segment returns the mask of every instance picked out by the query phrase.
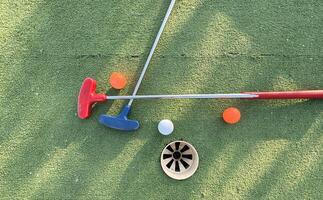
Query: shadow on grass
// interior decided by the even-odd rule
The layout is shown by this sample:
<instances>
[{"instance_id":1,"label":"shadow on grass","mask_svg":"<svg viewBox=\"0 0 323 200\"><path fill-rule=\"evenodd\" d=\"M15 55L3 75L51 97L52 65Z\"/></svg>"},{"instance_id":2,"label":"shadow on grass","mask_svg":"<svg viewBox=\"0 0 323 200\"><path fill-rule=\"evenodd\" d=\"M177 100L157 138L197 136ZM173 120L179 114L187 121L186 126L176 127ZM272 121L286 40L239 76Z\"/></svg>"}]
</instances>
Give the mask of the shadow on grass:
<instances>
[{"instance_id":1,"label":"shadow on grass","mask_svg":"<svg viewBox=\"0 0 323 200\"><path fill-rule=\"evenodd\" d=\"M164 15L164 11L155 11L147 8L152 6L166 8L165 2L157 6L154 2L131 5L127 1L115 3L110 1L99 4L72 2L42 2L31 16L23 20L15 29L16 33L12 35L12 43L22 43L26 51L14 57L21 62L16 62L15 79L9 81L2 105L10 104L11 115L2 121L4 131L1 138L2 155L1 168L1 185L9 186L1 192L4 197L13 195L12 188L16 188L14 194L18 197L41 197L46 198L60 194L66 197L71 197L83 192L93 174L115 159L129 141L135 137L104 128L97 123L98 115L105 112L109 105L96 107L90 120L83 121L79 120L76 115L76 110L78 90L83 78L87 76L97 76L98 71L112 71L111 66L107 69L101 69L109 64L122 60L112 58L122 56L124 66L134 61L137 66L143 63L135 56L126 57L132 52L127 52L129 48L127 39L120 41L120 37L129 38L136 55L146 51L142 47L149 49L155 33L145 30L148 26L153 30L160 24L158 20ZM97 49L95 45L103 42L112 45L106 51L103 44ZM130 22L130 26L123 26L125 21ZM138 30L140 24L147 27ZM108 33L103 31L113 27ZM63 189L67 194L60 193ZM26 35L20 35L24 30ZM9 66L11 60L6 60ZM99 84L104 82L99 78ZM140 36L139 41L134 39ZM157 20L151 16L157 16Z\"/></svg>"},{"instance_id":2,"label":"shadow on grass","mask_svg":"<svg viewBox=\"0 0 323 200\"><path fill-rule=\"evenodd\" d=\"M290 101L286 102L274 101L265 102L261 101L254 102L248 101L229 101L216 103L210 100L205 102L197 101L178 101L175 106L169 107L167 102L148 102L143 106L136 104L136 109L141 110L145 108L155 110L150 113L156 125L161 117L170 117L174 122L176 127L175 136L156 139L156 136L151 136L148 141L129 165L114 196L122 199L130 196L142 199L147 194L152 194L151 198L160 198L164 199L173 198L212 198L220 196L229 198L258 197L255 193L265 191L270 187L278 187L276 182L266 181L266 179L279 174L277 179L284 184L284 180L280 179L280 175L288 173L288 171L283 171L275 164L281 162L298 150L306 156L306 147L289 149L290 144L294 145L303 139L313 122L321 111L319 101ZM284 75L289 76L290 72L288 69L276 68L278 62L270 62L270 58L258 59L251 49L243 49L243 52L230 52L232 43L225 41L218 44L220 49L228 50L222 54L214 56L220 60L224 60L223 63L214 61L206 62L212 58L205 58L198 53L203 44L195 45L193 40L186 40L183 45L184 38L189 39L194 29L194 37L203 41L204 32L207 28L203 12L213 5L208 5L204 5L196 9L183 27L173 39L169 41L166 49L172 50L166 53L162 51L161 56L166 54L165 58L159 58L154 64L158 66L164 64L162 69L154 68L149 70L149 74L160 74L153 81L145 81L142 93L150 93L158 88L167 92L178 91L178 87L185 86L181 91L209 91L210 88L231 91L230 83L219 84L214 78L229 64L222 64L228 62L234 66L228 69L237 70L233 67L250 70L249 76L232 77L229 81L235 81L240 85L235 88L246 89L263 89L272 90L271 86L263 83L270 83L278 76ZM159 161L160 152L167 143L180 138L192 142L199 151L201 159L200 168L196 175L188 180L180 182L168 179L161 172ZM223 124L219 117L214 117L214 113L220 113L223 108L233 104L241 108L243 115L241 123L232 127ZM196 73L187 62L198 64L197 60L203 60L209 69L208 73L195 84L195 88L190 86ZM287 60L282 63L292 69L294 64L301 68L305 62L290 62L291 57L285 58L277 58L280 67L282 65L281 60ZM150 134L158 134L154 127L144 123L145 129L149 130ZM232 17L238 31L243 25L238 18ZM172 87L156 87L159 83L173 82ZM180 117L172 115L168 116L168 112L178 111ZM266 173L276 167L277 171L266 177ZM175 55L172 61L167 62L167 55ZM181 46L190 47L188 55L183 53L187 50ZM173 69L178 67L185 68L185 72ZM317 70L317 62L312 69L311 74ZM304 76L299 81L311 78L311 76ZM185 84L185 79L189 76L191 81ZM297 191L293 191L290 196L297 196ZM204 78L208 79L207 84L200 80ZM203 70L203 66L196 65L195 67ZM230 150L230 154L224 151L224 148ZM166 109L166 114L158 113ZM182 66L177 65L174 60L178 61ZM241 63L248 66L240 66L237 62ZM285 89L289 89L289 85L284 85ZM316 79L321 81L318 73ZM248 197L249 191L255 189ZM227 72L235 74L234 70ZM296 78L302 76L298 75L291 78ZM188 126L188 122L195 123ZM251 40L250 44L257 43ZM218 180L209 180L214 177ZM216 170L222 171L220 175ZM243 55L246 51L250 54ZM259 181L261 186L256 186ZM214 19L211 15L208 19ZM265 63L268 66L260 66ZM186 102L189 106L183 106ZM159 191L154 193L150 191ZM139 193L135 191L143 191Z\"/></svg>"},{"instance_id":3,"label":"shadow on grass","mask_svg":"<svg viewBox=\"0 0 323 200\"><path fill-rule=\"evenodd\" d=\"M97 123L98 115L105 112L108 108L117 113L119 107L108 103L95 108L91 119L82 122L75 115L78 89L84 77L88 76L99 77L99 91L105 91L106 73L116 64L122 71L125 64L136 63L137 68L129 69L138 74L146 57L134 58L128 55L143 55L148 52L159 23L151 18L151 14L158 15L151 9L145 9L156 4L153 0L148 3L139 2L133 7L126 1L115 2L109 1L103 3L98 7L91 3L44 3L36 13L22 24L18 31L24 30L38 22L39 18L44 18L46 23L39 23L37 32L28 35L27 52L21 56L16 78L8 91L5 104L11 103L14 109L12 115L5 119L3 130L9 130L6 135L1 137L2 152L7 156L5 160L1 160L1 185L7 185L1 195L11 198L13 189L16 197L51 198L79 198L83 197L112 198L146 197L157 198L215 198L226 193L233 196L226 197L263 197L285 182L282 178L289 173L289 162L279 165L287 158L294 158L293 152L298 152L305 157L310 143L297 146L322 110L320 101L294 102L283 104L272 102L266 102L198 100L140 102L136 101L132 117L137 117L142 123L143 129L131 135L126 135L104 128ZM223 9L214 9L218 5L213 1L203 1L187 19L182 19L181 29L167 39L161 41L161 47L152 63L155 67L147 71L147 77L140 91L145 93L190 92L203 93L252 89L272 89L268 84L278 76L295 78L311 79L314 74L319 83L323 82L317 69L319 60L303 76L295 70L290 74L293 65L297 65L299 70L305 64L305 60L291 62L289 58L258 58L245 53L253 54L253 45L258 45L257 40L250 36L259 33L252 29L245 28L245 18L254 6L265 10L268 4L254 3L251 8L240 9L238 4L231 1L221 3ZM196 174L188 180L180 182L169 179L162 173L159 163L160 152L167 143L176 139L183 139L193 144L198 150L200 157L200 167ZM234 126L224 125L220 118L220 114L224 107L234 105L240 107L243 114L242 122ZM171 137L158 136L155 125L163 118L172 118L177 129ZM190 3L181 0L175 8L187 12L185 5ZM288 144L275 150L275 144L282 142ZM275 68L278 64L288 66L287 70ZM313 179L302 173L305 181L310 183ZM160 9L159 18L163 17L165 9ZM140 30L135 28L144 25L150 28ZM166 8L169 3L163 2L159 7ZM278 47L282 42L270 40ZM291 169L300 164L292 161ZM291 191L290 197L297 195L297 191ZM106 51L104 44L111 44ZM11 121L15 121L15 126L11 126ZM263 155L269 155L268 161ZM273 51L273 47L265 53ZM312 79L310 85L315 85ZM271 177L278 177L277 181ZM237 10L241 12L229 12Z\"/></svg>"}]
</instances>

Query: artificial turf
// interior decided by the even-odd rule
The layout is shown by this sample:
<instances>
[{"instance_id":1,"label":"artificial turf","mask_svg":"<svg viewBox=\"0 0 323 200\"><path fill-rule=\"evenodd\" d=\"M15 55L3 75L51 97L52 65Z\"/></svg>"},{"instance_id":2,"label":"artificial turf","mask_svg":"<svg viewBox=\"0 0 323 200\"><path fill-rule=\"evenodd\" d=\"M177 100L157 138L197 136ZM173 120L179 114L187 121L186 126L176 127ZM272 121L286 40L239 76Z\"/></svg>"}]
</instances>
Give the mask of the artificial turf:
<instances>
[{"instance_id":1,"label":"artificial turf","mask_svg":"<svg viewBox=\"0 0 323 200\"><path fill-rule=\"evenodd\" d=\"M126 101L115 101L97 105L91 118L87 120L81 120L76 116L78 91L83 79L89 76L98 80L98 92L118 93L109 89L107 78L112 71L121 71L127 75L130 84L120 94L130 94L139 75L169 3L161 0L57 1L40 0L20 1L0 0L0 199L212 199L323 199L323 102L319 100L313 101L254 101L228 100L171 100L135 101L130 118L141 121L141 129L132 133L125 133L105 128L97 122L101 113L117 114ZM323 89L323 2L319 0L236 1L232 0L178 0L140 89L139 94L161 94L206 93L275 90ZM159 160L160 154L166 144L176 139L183 139L193 144L198 151L200 159L200 167L195 175L184 181L174 181L162 173ZM220 117L222 110L229 106L237 106L242 112L242 122L233 126L225 124ZM165 137L159 135L156 127L159 121L165 118L173 120L176 130L171 136Z\"/></svg>"}]
</instances>

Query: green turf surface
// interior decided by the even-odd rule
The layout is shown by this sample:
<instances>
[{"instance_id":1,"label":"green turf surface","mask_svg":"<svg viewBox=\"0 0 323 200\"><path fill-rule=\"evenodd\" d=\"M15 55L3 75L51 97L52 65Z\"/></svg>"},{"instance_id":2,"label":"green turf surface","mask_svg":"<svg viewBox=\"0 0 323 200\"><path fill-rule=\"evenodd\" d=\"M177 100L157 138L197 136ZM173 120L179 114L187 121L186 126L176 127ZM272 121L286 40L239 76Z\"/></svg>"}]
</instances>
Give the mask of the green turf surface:
<instances>
[{"instance_id":1,"label":"green turf surface","mask_svg":"<svg viewBox=\"0 0 323 200\"><path fill-rule=\"evenodd\" d=\"M108 91L107 76L113 71L122 71L128 76L130 85L119 94L130 94L139 75L170 1L159 0L57 1L40 0L20 1L0 0L0 199L26 198L37 199L210 199L323 199L323 101L251 101L229 100L172 100L134 101L131 118L141 121L141 129L131 134L126 134L103 127L97 122L101 113L117 114L126 101L110 102L96 106L90 120L80 120L76 115L78 91L83 79L88 76L98 79L98 92ZM232 0L178 0L139 92L141 94L161 94L204 93L275 90L323 89L323 2L319 0L236 1ZM160 153L166 144L177 139L183 139L193 144L199 152L200 166L196 174L187 181L174 181L163 174L159 161ZM227 106L238 106L242 113L242 121L234 127L224 124L219 115ZM165 137L159 135L156 128L159 121L165 118L173 120L176 130L171 136Z\"/></svg>"}]
</instances>

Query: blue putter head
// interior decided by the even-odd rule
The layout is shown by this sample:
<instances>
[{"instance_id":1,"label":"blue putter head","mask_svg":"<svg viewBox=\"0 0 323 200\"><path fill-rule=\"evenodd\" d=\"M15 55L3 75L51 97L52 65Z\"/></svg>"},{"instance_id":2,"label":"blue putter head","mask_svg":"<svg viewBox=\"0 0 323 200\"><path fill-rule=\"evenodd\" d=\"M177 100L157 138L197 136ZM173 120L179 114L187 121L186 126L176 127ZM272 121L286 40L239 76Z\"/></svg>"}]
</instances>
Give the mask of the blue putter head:
<instances>
[{"instance_id":1,"label":"blue putter head","mask_svg":"<svg viewBox=\"0 0 323 200\"><path fill-rule=\"evenodd\" d=\"M123 108L123 109L121 113L117 116L101 115L99 119L99 122L104 125L110 128L118 130L127 131L134 131L138 129L139 127L140 126L138 121L134 120L129 120L127 117L131 109L131 107L127 105Z\"/></svg>"}]
</instances>

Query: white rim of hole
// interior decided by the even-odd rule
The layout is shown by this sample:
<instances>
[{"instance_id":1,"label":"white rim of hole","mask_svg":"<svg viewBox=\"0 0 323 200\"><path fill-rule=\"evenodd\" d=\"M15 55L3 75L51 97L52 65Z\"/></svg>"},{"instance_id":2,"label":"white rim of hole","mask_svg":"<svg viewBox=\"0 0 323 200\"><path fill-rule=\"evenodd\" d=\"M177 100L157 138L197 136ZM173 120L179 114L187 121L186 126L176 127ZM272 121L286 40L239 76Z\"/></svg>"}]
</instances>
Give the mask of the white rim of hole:
<instances>
[{"instance_id":1,"label":"white rim of hole","mask_svg":"<svg viewBox=\"0 0 323 200\"><path fill-rule=\"evenodd\" d=\"M198 168L199 163L199 159L198 154L194 146L189 143L185 141L175 141L170 143L163 149L163 150L161 154L161 166L166 175L167 175L172 178L178 180L184 180L190 177L195 173Z\"/></svg>"}]
</instances>

